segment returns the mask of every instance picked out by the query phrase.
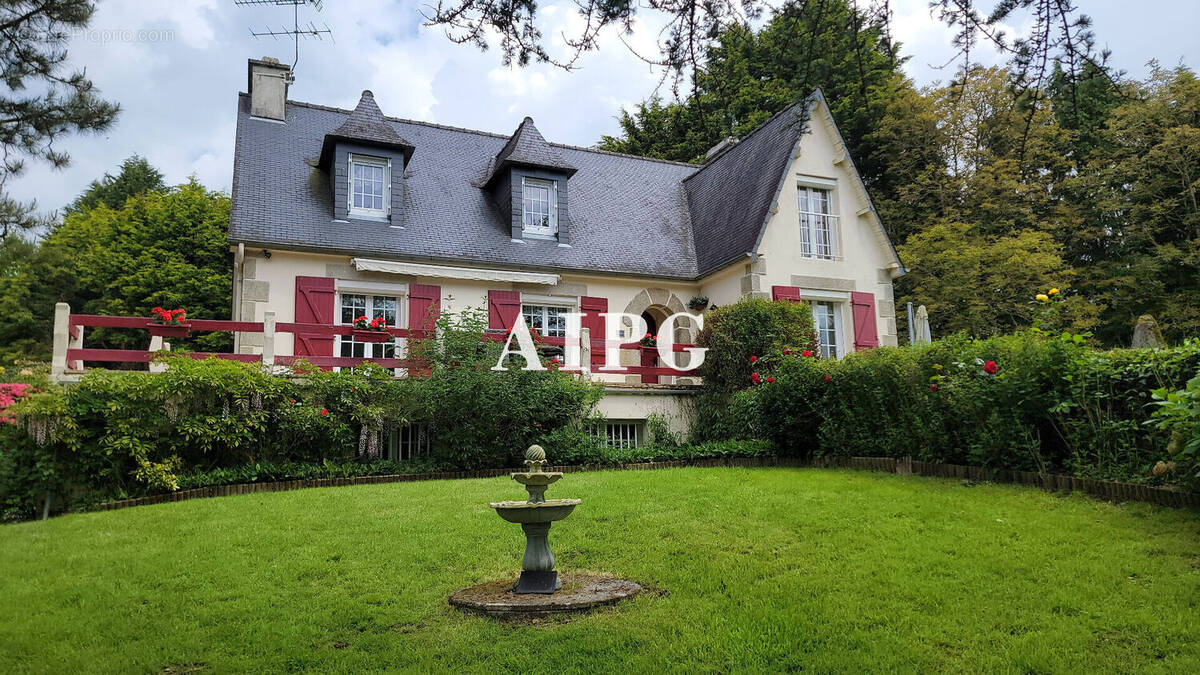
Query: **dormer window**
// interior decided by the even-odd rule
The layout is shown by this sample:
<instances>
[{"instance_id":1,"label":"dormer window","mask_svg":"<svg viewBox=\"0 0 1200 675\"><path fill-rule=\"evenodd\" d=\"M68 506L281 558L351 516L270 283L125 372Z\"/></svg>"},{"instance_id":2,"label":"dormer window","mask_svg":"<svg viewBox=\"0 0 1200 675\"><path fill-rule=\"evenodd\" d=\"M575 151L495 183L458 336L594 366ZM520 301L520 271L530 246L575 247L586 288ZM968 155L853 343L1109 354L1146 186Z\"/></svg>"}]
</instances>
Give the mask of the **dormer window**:
<instances>
[{"instance_id":1,"label":"dormer window","mask_svg":"<svg viewBox=\"0 0 1200 675\"><path fill-rule=\"evenodd\" d=\"M522 178L523 226L525 234L549 236L554 236L558 233L557 210L557 193L555 181L526 177Z\"/></svg>"},{"instance_id":2,"label":"dormer window","mask_svg":"<svg viewBox=\"0 0 1200 675\"><path fill-rule=\"evenodd\" d=\"M349 159L350 203L349 213L353 216L360 216L372 218L386 218L389 212L390 180L390 161L386 159L351 154Z\"/></svg>"}]
</instances>

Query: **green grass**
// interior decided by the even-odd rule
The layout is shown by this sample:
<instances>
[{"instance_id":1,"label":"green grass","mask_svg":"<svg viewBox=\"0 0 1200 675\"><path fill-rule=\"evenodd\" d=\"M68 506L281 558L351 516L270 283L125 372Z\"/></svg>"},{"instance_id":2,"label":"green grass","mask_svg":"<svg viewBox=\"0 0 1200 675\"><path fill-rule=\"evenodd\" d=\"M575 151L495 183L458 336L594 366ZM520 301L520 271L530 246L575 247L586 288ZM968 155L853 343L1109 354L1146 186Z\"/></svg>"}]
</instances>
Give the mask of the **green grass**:
<instances>
[{"instance_id":1,"label":"green grass","mask_svg":"<svg viewBox=\"0 0 1200 675\"><path fill-rule=\"evenodd\" d=\"M608 572L633 578L654 590L626 604L563 621L513 625L461 614L446 605L451 590L514 574L522 548L519 527L501 521L485 504L523 494L506 478L332 488L192 501L0 527L0 672L158 672L170 666L203 665L205 672L444 670L475 672L815 671L1200 672L1200 514L1139 504L1117 505L1008 486L963 487L959 482L846 471L771 469L683 469L567 475L550 496L583 498L583 505L550 533L560 569Z\"/></svg>"}]
</instances>

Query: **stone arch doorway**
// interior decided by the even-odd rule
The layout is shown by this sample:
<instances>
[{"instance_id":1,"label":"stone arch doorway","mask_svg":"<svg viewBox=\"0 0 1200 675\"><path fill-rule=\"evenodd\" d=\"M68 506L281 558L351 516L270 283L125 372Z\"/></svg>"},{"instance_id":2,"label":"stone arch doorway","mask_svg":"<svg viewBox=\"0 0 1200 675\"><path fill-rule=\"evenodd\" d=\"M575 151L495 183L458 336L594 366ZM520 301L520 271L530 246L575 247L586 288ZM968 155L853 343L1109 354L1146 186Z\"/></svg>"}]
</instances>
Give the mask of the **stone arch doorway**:
<instances>
[{"instance_id":1,"label":"stone arch doorway","mask_svg":"<svg viewBox=\"0 0 1200 675\"><path fill-rule=\"evenodd\" d=\"M685 311L685 304L677 295L665 289L659 288L648 288L638 293L626 306L625 313L640 316L646 321L649 332L657 335L658 330L670 315ZM675 342L694 343L695 335L694 325L689 322L680 321L676 323Z\"/></svg>"}]
</instances>

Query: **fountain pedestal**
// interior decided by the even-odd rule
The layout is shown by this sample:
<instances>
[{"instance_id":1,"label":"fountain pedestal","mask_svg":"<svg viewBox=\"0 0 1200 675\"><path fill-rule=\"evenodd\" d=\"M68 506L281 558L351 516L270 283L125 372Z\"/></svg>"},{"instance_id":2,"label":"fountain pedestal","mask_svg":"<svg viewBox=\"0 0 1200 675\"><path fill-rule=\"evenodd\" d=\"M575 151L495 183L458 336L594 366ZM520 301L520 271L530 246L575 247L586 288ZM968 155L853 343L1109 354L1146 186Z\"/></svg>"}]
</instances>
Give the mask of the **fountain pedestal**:
<instances>
[{"instance_id":1,"label":"fountain pedestal","mask_svg":"<svg viewBox=\"0 0 1200 675\"><path fill-rule=\"evenodd\" d=\"M504 520L521 525L526 541L521 574L515 585L510 581L494 581L458 591L450 596L449 603L462 609L498 618L533 616L553 613L582 611L631 597L642 589L636 582L602 575L572 574L566 578L566 588L555 569L555 558L549 546L548 535L553 522L566 518L582 500L576 499L545 499L544 494L548 486L563 477L561 472L548 472L541 470L547 464L544 450L535 444L524 453L529 471L512 473L511 477L524 486L529 495L527 501L503 501L490 504Z\"/></svg>"},{"instance_id":2,"label":"fountain pedestal","mask_svg":"<svg viewBox=\"0 0 1200 675\"><path fill-rule=\"evenodd\" d=\"M521 525L526 537L526 545L520 578L514 588L514 593L552 593L563 586L554 568L555 559L548 543L548 535L552 522L544 523L525 523Z\"/></svg>"}]
</instances>

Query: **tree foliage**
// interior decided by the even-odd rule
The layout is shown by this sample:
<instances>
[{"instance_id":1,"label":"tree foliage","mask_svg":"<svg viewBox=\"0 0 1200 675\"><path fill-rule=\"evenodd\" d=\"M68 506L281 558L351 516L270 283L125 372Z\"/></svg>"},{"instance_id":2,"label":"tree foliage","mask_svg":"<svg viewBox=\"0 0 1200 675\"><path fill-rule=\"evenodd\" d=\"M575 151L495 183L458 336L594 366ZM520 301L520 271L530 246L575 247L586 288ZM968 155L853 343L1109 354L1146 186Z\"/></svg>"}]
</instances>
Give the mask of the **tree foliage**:
<instances>
[{"instance_id":1,"label":"tree foliage","mask_svg":"<svg viewBox=\"0 0 1200 675\"><path fill-rule=\"evenodd\" d=\"M209 191L193 180L173 188L136 192L140 187L162 182L159 172L139 158L129 158L118 175L95 182L63 219L40 242L0 248L0 274L7 281L0 291L0 358L49 357L54 303L64 300L78 313L147 316L154 306L185 307L192 318L227 318L231 302L232 274L226 237L230 205L227 195ZM88 346L120 348L145 348L145 333L97 329L88 333ZM228 350L227 334L207 334L177 345L208 350ZM111 209L108 201L121 204Z\"/></svg>"},{"instance_id":2,"label":"tree foliage","mask_svg":"<svg viewBox=\"0 0 1200 675\"><path fill-rule=\"evenodd\" d=\"M66 209L68 213L93 208L102 204L113 210L121 210L128 198L148 192L166 188L162 173L141 156L133 155L122 162L120 170L116 176L106 173L101 179L92 181L84 192Z\"/></svg>"},{"instance_id":3,"label":"tree foliage","mask_svg":"<svg viewBox=\"0 0 1200 675\"><path fill-rule=\"evenodd\" d=\"M5 86L0 92L0 141L4 158L0 165L0 241L17 230L30 229L40 223L32 215L35 205L13 200L4 189L7 181L23 171L27 159L44 160L59 168L68 164L69 156L55 145L55 141L68 134L87 131L100 131L112 124L119 106L101 99L92 83L81 70L66 72L68 31L86 27L95 6L86 0L13 0L0 4L0 76Z\"/></svg>"}]
</instances>

